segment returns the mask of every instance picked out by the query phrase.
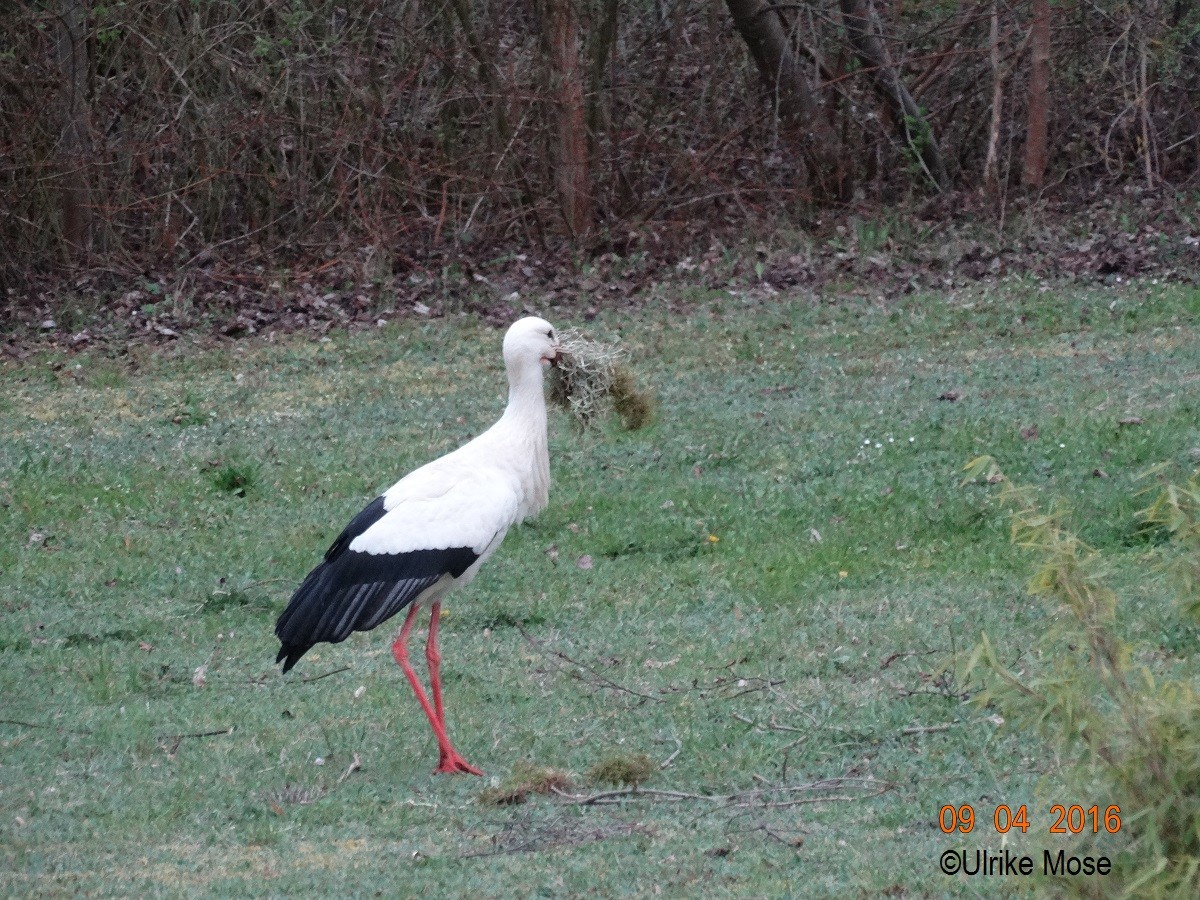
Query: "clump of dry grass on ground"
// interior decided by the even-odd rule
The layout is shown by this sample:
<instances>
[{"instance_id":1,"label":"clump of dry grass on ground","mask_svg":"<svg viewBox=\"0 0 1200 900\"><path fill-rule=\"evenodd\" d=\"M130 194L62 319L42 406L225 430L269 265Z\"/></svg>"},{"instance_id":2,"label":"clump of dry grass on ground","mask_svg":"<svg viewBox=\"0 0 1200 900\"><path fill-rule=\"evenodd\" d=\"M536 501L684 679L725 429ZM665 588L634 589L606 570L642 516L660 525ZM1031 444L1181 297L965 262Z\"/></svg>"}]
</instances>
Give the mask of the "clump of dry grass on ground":
<instances>
[{"instance_id":1,"label":"clump of dry grass on ground","mask_svg":"<svg viewBox=\"0 0 1200 900\"><path fill-rule=\"evenodd\" d=\"M550 400L571 414L582 427L588 428L601 412L606 402L610 403L626 430L638 430L652 421L654 406L653 396L639 389L633 374L622 363L626 352L616 345L593 340L576 331L560 331L560 357L551 377Z\"/></svg>"},{"instance_id":2,"label":"clump of dry grass on ground","mask_svg":"<svg viewBox=\"0 0 1200 900\"><path fill-rule=\"evenodd\" d=\"M598 762L590 768L587 774L589 779L595 782L617 785L628 785L637 786L644 782L660 768L648 755L640 753L626 755L608 757Z\"/></svg>"},{"instance_id":3,"label":"clump of dry grass on ground","mask_svg":"<svg viewBox=\"0 0 1200 900\"><path fill-rule=\"evenodd\" d=\"M479 794L478 800L481 804L503 806L524 803L530 794L547 794L570 791L574 785L570 773L557 769L540 766L527 762L520 762L515 766L511 775L497 786L487 788Z\"/></svg>"}]
</instances>

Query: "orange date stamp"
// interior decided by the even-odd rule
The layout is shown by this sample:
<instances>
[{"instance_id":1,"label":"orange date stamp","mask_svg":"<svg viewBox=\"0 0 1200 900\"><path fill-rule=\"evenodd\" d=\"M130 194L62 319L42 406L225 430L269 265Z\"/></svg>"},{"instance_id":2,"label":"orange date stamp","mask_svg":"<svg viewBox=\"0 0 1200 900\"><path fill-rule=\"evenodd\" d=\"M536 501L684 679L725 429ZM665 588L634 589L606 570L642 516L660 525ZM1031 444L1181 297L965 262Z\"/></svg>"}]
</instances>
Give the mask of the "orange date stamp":
<instances>
[{"instance_id":1,"label":"orange date stamp","mask_svg":"<svg viewBox=\"0 0 1200 900\"><path fill-rule=\"evenodd\" d=\"M1121 809L1116 805L1101 806L1094 804L1090 806L1055 804L1050 807L1045 823L1047 833L1066 835L1117 833L1121 830ZM956 806L948 804L940 807L938 825L944 834L970 834L977 826L976 810L969 803ZM1027 803L1014 808L1002 803L991 810L992 827L997 833L1006 834L1015 829L1023 834L1036 825L1031 822ZM980 828L986 828L986 824L980 824Z\"/></svg>"}]
</instances>

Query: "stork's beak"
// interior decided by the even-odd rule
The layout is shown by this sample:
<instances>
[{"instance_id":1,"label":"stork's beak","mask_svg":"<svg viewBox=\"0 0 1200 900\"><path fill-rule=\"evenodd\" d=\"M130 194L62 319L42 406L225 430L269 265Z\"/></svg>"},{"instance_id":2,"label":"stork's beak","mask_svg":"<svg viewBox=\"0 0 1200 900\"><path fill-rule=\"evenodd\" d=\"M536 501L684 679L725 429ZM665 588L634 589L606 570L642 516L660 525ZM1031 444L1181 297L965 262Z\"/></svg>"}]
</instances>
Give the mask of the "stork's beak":
<instances>
[{"instance_id":1,"label":"stork's beak","mask_svg":"<svg viewBox=\"0 0 1200 900\"><path fill-rule=\"evenodd\" d=\"M557 366L562 357L562 352L560 348L555 347L549 356L543 356L543 360L553 367Z\"/></svg>"}]
</instances>

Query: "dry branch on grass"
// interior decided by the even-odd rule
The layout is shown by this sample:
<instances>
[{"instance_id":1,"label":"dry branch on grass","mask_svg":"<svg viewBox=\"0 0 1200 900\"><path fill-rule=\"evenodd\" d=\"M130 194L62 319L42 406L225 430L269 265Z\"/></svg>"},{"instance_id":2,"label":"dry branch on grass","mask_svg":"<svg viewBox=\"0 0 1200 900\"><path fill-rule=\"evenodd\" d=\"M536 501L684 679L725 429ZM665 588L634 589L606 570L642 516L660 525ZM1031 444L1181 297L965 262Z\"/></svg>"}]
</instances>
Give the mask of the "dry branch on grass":
<instances>
[{"instance_id":1,"label":"dry branch on grass","mask_svg":"<svg viewBox=\"0 0 1200 900\"><path fill-rule=\"evenodd\" d=\"M462 854L460 858L475 858L509 854L545 851L555 847L577 847L615 837L647 832L647 827L639 823L608 823L597 825L581 821L559 821L548 824L518 821L505 824L501 831L491 837L493 847L487 850Z\"/></svg>"},{"instance_id":2,"label":"dry branch on grass","mask_svg":"<svg viewBox=\"0 0 1200 900\"><path fill-rule=\"evenodd\" d=\"M597 687L614 690L657 703L663 702L662 698L639 692L611 680L590 667L572 658L564 652L545 647L541 642L531 636L518 622L515 627L526 641L535 649L545 657L555 659L569 664L586 673L591 677L585 680Z\"/></svg>"},{"instance_id":3,"label":"dry branch on grass","mask_svg":"<svg viewBox=\"0 0 1200 900\"><path fill-rule=\"evenodd\" d=\"M232 735L234 731L234 726L229 726L228 728L210 731L185 734L163 735L159 736L157 746L164 751L170 759L174 759L183 740L191 738L204 738L218 736Z\"/></svg>"},{"instance_id":4,"label":"dry branch on grass","mask_svg":"<svg viewBox=\"0 0 1200 900\"><path fill-rule=\"evenodd\" d=\"M718 804L724 807L749 807L772 809L827 802L850 802L878 796L895 787L892 783L869 777L852 777L848 776L818 780L807 784L771 786L728 794L699 794L673 790L644 788L637 786L586 795L573 794L558 790L553 791L563 801L579 805L611 804L640 799L671 802L688 801L700 801ZM866 792L855 794L848 793L834 794L820 792L838 790L852 790L856 787ZM816 796L792 797L787 796L805 792L819 794Z\"/></svg>"}]
</instances>

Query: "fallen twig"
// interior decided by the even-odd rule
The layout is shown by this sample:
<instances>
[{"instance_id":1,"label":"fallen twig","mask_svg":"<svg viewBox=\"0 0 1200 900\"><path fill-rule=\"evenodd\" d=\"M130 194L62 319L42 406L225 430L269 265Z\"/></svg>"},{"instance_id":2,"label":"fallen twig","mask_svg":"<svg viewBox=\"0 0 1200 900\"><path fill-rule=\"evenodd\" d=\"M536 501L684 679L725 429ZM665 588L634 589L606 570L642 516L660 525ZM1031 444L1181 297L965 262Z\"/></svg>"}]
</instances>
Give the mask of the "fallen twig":
<instances>
[{"instance_id":1,"label":"fallen twig","mask_svg":"<svg viewBox=\"0 0 1200 900\"><path fill-rule=\"evenodd\" d=\"M514 625L528 643L544 655L550 655L568 663L587 672L600 682L601 686L605 687L658 703L663 702L661 698L639 692L613 681L590 667L574 659L562 652L545 646L526 631L519 622Z\"/></svg>"},{"instance_id":2,"label":"fallen twig","mask_svg":"<svg viewBox=\"0 0 1200 900\"><path fill-rule=\"evenodd\" d=\"M340 785L344 781L354 772L361 769L361 758L357 753L353 753L352 761L346 770L338 779L336 783Z\"/></svg>"},{"instance_id":3,"label":"fallen twig","mask_svg":"<svg viewBox=\"0 0 1200 900\"><path fill-rule=\"evenodd\" d=\"M780 724L775 721L773 716L764 725L738 713L734 713L730 715L736 720L759 730L795 733L808 735L812 729L799 728Z\"/></svg>"},{"instance_id":4,"label":"fallen twig","mask_svg":"<svg viewBox=\"0 0 1200 900\"><path fill-rule=\"evenodd\" d=\"M552 788L552 792L567 802L581 806L619 803L632 799L664 800L673 802L688 801L704 801L730 807L785 808L804 804L828 802L850 802L877 796L893 788L893 784L867 777L840 777L822 780L802 785L771 786L728 794L700 794L636 786L588 795L579 795ZM804 792L830 790L856 784L877 788L870 793L859 795L841 794L773 800L766 797Z\"/></svg>"},{"instance_id":5,"label":"fallen twig","mask_svg":"<svg viewBox=\"0 0 1200 900\"><path fill-rule=\"evenodd\" d=\"M234 733L234 726L227 727L229 728L204 732L172 735L160 735L158 739L158 746L173 760L183 739L230 735ZM169 749L166 744L171 741Z\"/></svg>"},{"instance_id":6,"label":"fallen twig","mask_svg":"<svg viewBox=\"0 0 1200 900\"><path fill-rule=\"evenodd\" d=\"M667 769L679 755L682 749L682 742L680 738L675 737L676 748L660 765L660 769Z\"/></svg>"},{"instance_id":7,"label":"fallen twig","mask_svg":"<svg viewBox=\"0 0 1200 900\"><path fill-rule=\"evenodd\" d=\"M215 736L231 735L234 731L234 726L230 725L228 728L204 732L177 735L173 736L180 740L188 738L201 738Z\"/></svg>"},{"instance_id":8,"label":"fallen twig","mask_svg":"<svg viewBox=\"0 0 1200 900\"><path fill-rule=\"evenodd\" d=\"M719 801L724 797L633 786L628 788L606 791L590 795L577 795L568 793L557 788L552 788L553 793L566 800L577 805L596 805L617 802L623 799L633 797L646 797L673 800L696 800Z\"/></svg>"},{"instance_id":9,"label":"fallen twig","mask_svg":"<svg viewBox=\"0 0 1200 900\"><path fill-rule=\"evenodd\" d=\"M94 732L88 730L72 729L54 725L28 722L20 720L8 719L0 719L0 724L6 724L29 728L38 729L55 730L60 732L84 735L90 735Z\"/></svg>"},{"instance_id":10,"label":"fallen twig","mask_svg":"<svg viewBox=\"0 0 1200 900\"><path fill-rule=\"evenodd\" d=\"M749 693L765 690L770 690L779 685L787 683L785 679L766 679L755 677L749 679L743 678L738 680L748 682L752 680L763 682L755 686L748 687L729 696L729 699L733 699Z\"/></svg>"},{"instance_id":11,"label":"fallen twig","mask_svg":"<svg viewBox=\"0 0 1200 900\"><path fill-rule=\"evenodd\" d=\"M305 677L300 680L304 683L311 683L331 676L349 670L350 666L344 666L317 676Z\"/></svg>"}]
</instances>

